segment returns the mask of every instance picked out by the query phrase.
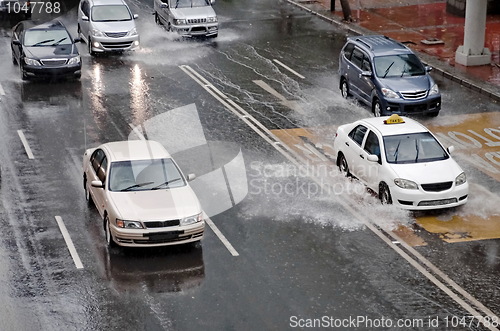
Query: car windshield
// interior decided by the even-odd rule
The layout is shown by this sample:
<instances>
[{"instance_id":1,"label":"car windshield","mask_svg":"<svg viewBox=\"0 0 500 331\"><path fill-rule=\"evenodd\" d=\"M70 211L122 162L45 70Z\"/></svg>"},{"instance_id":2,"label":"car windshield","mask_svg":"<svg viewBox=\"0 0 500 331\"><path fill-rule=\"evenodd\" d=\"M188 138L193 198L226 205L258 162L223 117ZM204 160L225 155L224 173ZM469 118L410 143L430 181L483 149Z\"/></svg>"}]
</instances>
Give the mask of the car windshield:
<instances>
[{"instance_id":1,"label":"car windshield","mask_svg":"<svg viewBox=\"0 0 500 331\"><path fill-rule=\"evenodd\" d=\"M134 191L153 190L174 188L179 187L187 185L186 184L178 168L171 159L155 159L151 160L140 160L112 162L110 167L109 180L109 191Z\"/></svg>"},{"instance_id":2,"label":"car windshield","mask_svg":"<svg viewBox=\"0 0 500 331\"><path fill-rule=\"evenodd\" d=\"M96 22L119 21L128 21L132 19L131 13L126 6L122 5L100 5L92 7L92 21Z\"/></svg>"},{"instance_id":3,"label":"car windshield","mask_svg":"<svg viewBox=\"0 0 500 331\"><path fill-rule=\"evenodd\" d=\"M412 54L398 54L400 55L379 56L374 58L374 64L375 70L377 77L384 78L394 77L413 76L425 75L425 69L424 67L416 55Z\"/></svg>"},{"instance_id":4,"label":"car windshield","mask_svg":"<svg viewBox=\"0 0 500 331\"><path fill-rule=\"evenodd\" d=\"M423 132L421 133L405 134L401 135L387 136L383 137L386 159L388 163L413 163L428 162L448 159L449 156L436 139L428 132Z\"/></svg>"},{"instance_id":5,"label":"car windshield","mask_svg":"<svg viewBox=\"0 0 500 331\"><path fill-rule=\"evenodd\" d=\"M72 43L71 39L67 31L63 29L33 29L25 31L24 40L24 45L29 47L48 46L63 45L67 45Z\"/></svg>"},{"instance_id":6,"label":"car windshield","mask_svg":"<svg viewBox=\"0 0 500 331\"><path fill-rule=\"evenodd\" d=\"M208 6L210 5L208 1L209 0L171 0L171 5L175 8L182 8L201 7Z\"/></svg>"}]
</instances>

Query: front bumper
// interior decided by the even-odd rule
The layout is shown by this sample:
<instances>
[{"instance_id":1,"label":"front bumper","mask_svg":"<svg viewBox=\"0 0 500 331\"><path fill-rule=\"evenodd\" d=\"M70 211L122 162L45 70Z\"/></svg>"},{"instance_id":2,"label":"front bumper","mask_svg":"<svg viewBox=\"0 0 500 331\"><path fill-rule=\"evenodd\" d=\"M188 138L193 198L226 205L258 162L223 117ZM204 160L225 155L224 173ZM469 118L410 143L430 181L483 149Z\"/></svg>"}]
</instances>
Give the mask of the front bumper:
<instances>
[{"instance_id":1,"label":"front bumper","mask_svg":"<svg viewBox=\"0 0 500 331\"><path fill-rule=\"evenodd\" d=\"M208 24L204 24L182 25L173 25L172 30L183 36L213 36L218 34L218 23L210 23Z\"/></svg>"},{"instance_id":2,"label":"front bumper","mask_svg":"<svg viewBox=\"0 0 500 331\"><path fill-rule=\"evenodd\" d=\"M205 222L201 220L201 222L186 226L176 226L154 229L125 229L117 227L113 224L110 223L110 231L117 244L121 246L134 247L147 247L164 246L182 244L198 241L202 239L204 234Z\"/></svg>"},{"instance_id":3,"label":"front bumper","mask_svg":"<svg viewBox=\"0 0 500 331\"><path fill-rule=\"evenodd\" d=\"M381 99L381 115L388 115L397 114L401 115L424 114L435 114L439 112L441 108L441 94L436 95L419 100L393 99Z\"/></svg>"},{"instance_id":4,"label":"front bumper","mask_svg":"<svg viewBox=\"0 0 500 331\"><path fill-rule=\"evenodd\" d=\"M23 69L26 75L30 78L47 78L70 77L77 78L81 76L81 64L76 65L67 65L59 67L35 66L24 65Z\"/></svg>"},{"instance_id":5,"label":"front bumper","mask_svg":"<svg viewBox=\"0 0 500 331\"><path fill-rule=\"evenodd\" d=\"M395 185L390 188L393 204L403 209L414 210L430 210L455 207L465 204L468 199L469 189L467 182L458 186L453 185L450 189L438 192L425 191L419 186L418 190L403 189Z\"/></svg>"},{"instance_id":6,"label":"front bumper","mask_svg":"<svg viewBox=\"0 0 500 331\"><path fill-rule=\"evenodd\" d=\"M91 43L92 51L97 52L116 52L127 51L132 50L138 48L140 44L138 35L133 36L125 37L118 38L104 37L91 37Z\"/></svg>"}]
</instances>

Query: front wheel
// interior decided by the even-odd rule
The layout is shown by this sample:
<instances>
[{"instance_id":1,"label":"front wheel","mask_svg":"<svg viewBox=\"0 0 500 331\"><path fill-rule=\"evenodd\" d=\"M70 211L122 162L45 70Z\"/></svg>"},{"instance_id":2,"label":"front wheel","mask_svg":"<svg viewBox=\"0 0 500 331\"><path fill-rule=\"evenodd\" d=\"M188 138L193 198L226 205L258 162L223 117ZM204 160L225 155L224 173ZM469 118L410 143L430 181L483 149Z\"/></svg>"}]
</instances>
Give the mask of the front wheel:
<instances>
[{"instance_id":1,"label":"front wheel","mask_svg":"<svg viewBox=\"0 0 500 331\"><path fill-rule=\"evenodd\" d=\"M88 40L88 49L89 55L93 56L94 54L95 56L95 52L92 49L92 41L89 35Z\"/></svg>"},{"instance_id":2,"label":"front wheel","mask_svg":"<svg viewBox=\"0 0 500 331\"><path fill-rule=\"evenodd\" d=\"M381 115L381 105L379 100L377 99L375 99L373 103L372 110L375 117L380 117Z\"/></svg>"},{"instance_id":3,"label":"front wheel","mask_svg":"<svg viewBox=\"0 0 500 331\"><path fill-rule=\"evenodd\" d=\"M158 25L162 25L159 15L156 11L154 14L155 23Z\"/></svg>"},{"instance_id":4,"label":"front wheel","mask_svg":"<svg viewBox=\"0 0 500 331\"><path fill-rule=\"evenodd\" d=\"M24 81L28 80L28 76L25 71L22 64L20 62L19 64L20 72L22 80Z\"/></svg>"},{"instance_id":5,"label":"front wheel","mask_svg":"<svg viewBox=\"0 0 500 331\"><path fill-rule=\"evenodd\" d=\"M389 188L388 188L387 184L383 183L382 182L379 186L379 198L382 204L392 204L392 199Z\"/></svg>"},{"instance_id":6,"label":"front wheel","mask_svg":"<svg viewBox=\"0 0 500 331\"><path fill-rule=\"evenodd\" d=\"M341 83L341 93L342 97L346 99L350 96L348 83L347 82L344 78Z\"/></svg>"},{"instance_id":7,"label":"front wheel","mask_svg":"<svg viewBox=\"0 0 500 331\"><path fill-rule=\"evenodd\" d=\"M106 215L104 221L105 238L106 240L107 246L111 248L118 246L112 237L112 236L110 228L109 219L108 215Z\"/></svg>"}]
</instances>

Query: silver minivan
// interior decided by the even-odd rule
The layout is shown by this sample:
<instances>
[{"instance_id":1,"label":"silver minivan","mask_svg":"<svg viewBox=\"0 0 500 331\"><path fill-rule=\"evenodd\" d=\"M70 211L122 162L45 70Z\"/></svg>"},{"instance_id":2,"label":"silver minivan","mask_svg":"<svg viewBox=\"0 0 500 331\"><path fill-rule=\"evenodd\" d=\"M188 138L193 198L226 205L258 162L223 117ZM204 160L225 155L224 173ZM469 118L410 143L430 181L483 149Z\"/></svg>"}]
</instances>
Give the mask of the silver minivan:
<instances>
[{"instance_id":1,"label":"silver minivan","mask_svg":"<svg viewBox=\"0 0 500 331\"><path fill-rule=\"evenodd\" d=\"M128 6L123 0L81 0L78 9L78 32L80 37L87 43L89 52L92 55L99 52L128 51L139 47L139 37L134 20L139 16L133 15Z\"/></svg>"},{"instance_id":2,"label":"silver minivan","mask_svg":"<svg viewBox=\"0 0 500 331\"><path fill-rule=\"evenodd\" d=\"M174 31L184 36L196 36L217 37L218 33L218 20L215 12L212 7L215 0L154 0L155 20L157 24L165 25L168 31Z\"/></svg>"}]
</instances>

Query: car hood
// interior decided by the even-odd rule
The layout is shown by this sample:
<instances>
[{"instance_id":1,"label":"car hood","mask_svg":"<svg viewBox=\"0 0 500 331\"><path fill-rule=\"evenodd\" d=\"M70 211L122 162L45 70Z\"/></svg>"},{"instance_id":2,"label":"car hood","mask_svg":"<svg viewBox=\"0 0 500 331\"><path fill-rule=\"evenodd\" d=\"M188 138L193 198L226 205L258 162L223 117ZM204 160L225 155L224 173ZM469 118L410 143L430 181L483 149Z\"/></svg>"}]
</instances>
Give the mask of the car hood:
<instances>
[{"instance_id":1,"label":"car hood","mask_svg":"<svg viewBox=\"0 0 500 331\"><path fill-rule=\"evenodd\" d=\"M135 28L135 24L134 20L129 20L131 21L122 21L100 22L94 22L92 23L93 27L94 28L100 31L105 32L127 32Z\"/></svg>"},{"instance_id":2,"label":"car hood","mask_svg":"<svg viewBox=\"0 0 500 331\"><path fill-rule=\"evenodd\" d=\"M75 44L69 45L48 46L34 47L25 47L24 49L26 56L39 59L48 58L68 58L73 56L77 56L79 54Z\"/></svg>"},{"instance_id":3,"label":"car hood","mask_svg":"<svg viewBox=\"0 0 500 331\"><path fill-rule=\"evenodd\" d=\"M396 177L411 180L419 184L445 182L450 181L454 181L457 176L464 171L451 157L450 159L445 160L421 163L403 164L390 164L390 166L395 173Z\"/></svg>"},{"instance_id":4,"label":"car hood","mask_svg":"<svg viewBox=\"0 0 500 331\"><path fill-rule=\"evenodd\" d=\"M216 16L215 12L211 6L206 6L204 7L182 8L172 8L171 12L176 19L200 19L210 17L214 17Z\"/></svg>"},{"instance_id":5,"label":"car hood","mask_svg":"<svg viewBox=\"0 0 500 331\"><path fill-rule=\"evenodd\" d=\"M394 91L416 91L429 90L433 82L429 75L421 75L419 76L415 76L396 78L392 77L390 78L381 78L380 81L384 86Z\"/></svg>"},{"instance_id":6,"label":"car hood","mask_svg":"<svg viewBox=\"0 0 500 331\"><path fill-rule=\"evenodd\" d=\"M183 187L177 188L158 190L139 191L117 192L109 192L109 199L118 212L117 217L127 220L161 220L178 219L195 215L201 212L201 206L196 196L189 185Z\"/></svg>"}]
</instances>

